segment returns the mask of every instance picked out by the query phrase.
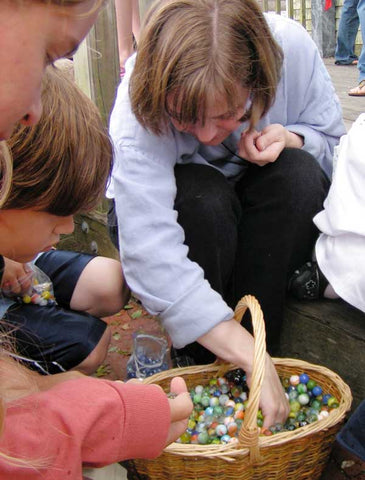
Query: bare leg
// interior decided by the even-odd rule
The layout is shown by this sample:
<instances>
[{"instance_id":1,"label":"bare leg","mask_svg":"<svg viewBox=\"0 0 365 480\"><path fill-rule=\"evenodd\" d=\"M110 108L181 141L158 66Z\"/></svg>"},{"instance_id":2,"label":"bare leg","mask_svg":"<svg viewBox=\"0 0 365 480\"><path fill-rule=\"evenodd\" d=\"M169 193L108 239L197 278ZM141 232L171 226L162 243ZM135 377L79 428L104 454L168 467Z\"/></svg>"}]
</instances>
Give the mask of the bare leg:
<instances>
[{"instance_id":1,"label":"bare leg","mask_svg":"<svg viewBox=\"0 0 365 480\"><path fill-rule=\"evenodd\" d=\"M123 69L126 61L133 53L133 34L137 43L139 39L140 24L138 0L115 0L116 15L118 36L118 43L120 67Z\"/></svg>"},{"instance_id":2,"label":"bare leg","mask_svg":"<svg viewBox=\"0 0 365 480\"><path fill-rule=\"evenodd\" d=\"M87 375L90 375L102 364L106 357L111 338L111 331L108 326L104 333L99 342L89 355L78 365L71 370L76 370Z\"/></svg>"},{"instance_id":3,"label":"bare leg","mask_svg":"<svg viewBox=\"0 0 365 480\"><path fill-rule=\"evenodd\" d=\"M86 312L97 317L102 317L112 315L118 312L128 301L130 294L129 289L124 279L121 265L119 261L104 257L94 257L86 266L80 276L75 287L70 303L71 309Z\"/></svg>"},{"instance_id":4,"label":"bare leg","mask_svg":"<svg viewBox=\"0 0 365 480\"><path fill-rule=\"evenodd\" d=\"M139 4L139 0L132 0L132 30L135 41L138 45L140 34L140 19Z\"/></svg>"}]
</instances>

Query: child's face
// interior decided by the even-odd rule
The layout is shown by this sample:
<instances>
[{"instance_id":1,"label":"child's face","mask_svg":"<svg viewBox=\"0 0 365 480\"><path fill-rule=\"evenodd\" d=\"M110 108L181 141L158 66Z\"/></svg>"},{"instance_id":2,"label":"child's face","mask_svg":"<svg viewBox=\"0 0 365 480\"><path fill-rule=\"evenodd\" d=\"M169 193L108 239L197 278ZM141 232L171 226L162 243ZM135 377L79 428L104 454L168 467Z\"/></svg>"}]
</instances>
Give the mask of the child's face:
<instances>
[{"instance_id":1,"label":"child's face","mask_svg":"<svg viewBox=\"0 0 365 480\"><path fill-rule=\"evenodd\" d=\"M10 210L0 210L0 229L1 233L0 242L0 250L2 255L17 261L24 263L33 259L39 252L48 250L54 245L58 243L61 234L73 233L74 227L73 216L61 217L45 212L30 209L18 210L8 209Z\"/></svg>"},{"instance_id":2,"label":"child's face","mask_svg":"<svg viewBox=\"0 0 365 480\"><path fill-rule=\"evenodd\" d=\"M97 13L88 14L96 0L88 0L65 8L67 14L59 7L34 0L30 2L0 1L0 140L8 139L15 124L20 121L28 125L36 123L39 119L41 112L41 81L46 65L60 57L71 56L87 33L96 19Z\"/></svg>"}]
</instances>

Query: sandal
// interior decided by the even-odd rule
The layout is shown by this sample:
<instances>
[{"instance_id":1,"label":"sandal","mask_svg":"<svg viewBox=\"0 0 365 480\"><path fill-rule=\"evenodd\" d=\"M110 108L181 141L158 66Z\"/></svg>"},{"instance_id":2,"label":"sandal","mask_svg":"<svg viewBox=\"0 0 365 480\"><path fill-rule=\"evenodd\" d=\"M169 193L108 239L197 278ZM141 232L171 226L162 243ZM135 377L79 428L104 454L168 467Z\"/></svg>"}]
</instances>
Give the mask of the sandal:
<instances>
[{"instance_id":1,"label":"sandal","mask_svg":"<svg viewBox=\"0 0 365 480\"><path fill-rule=\"evenodd\" d=\"M350 90L348 93L349 96L365 96L365 79L358 84L358 86Z\"/></svg>"},{"instance_id":2,"label":"sandal","mask_svg":"<svg viewBox=\"0 0 365 480\"><path fill-rule=\"evenodd\" d=\"M323 297L323 293L329 282L327 280L321 272L316 261L308 262L299 269L295 271L289 280L288 287L288 291L299 300L315 300Z\"/></svg>"}]
</instances>

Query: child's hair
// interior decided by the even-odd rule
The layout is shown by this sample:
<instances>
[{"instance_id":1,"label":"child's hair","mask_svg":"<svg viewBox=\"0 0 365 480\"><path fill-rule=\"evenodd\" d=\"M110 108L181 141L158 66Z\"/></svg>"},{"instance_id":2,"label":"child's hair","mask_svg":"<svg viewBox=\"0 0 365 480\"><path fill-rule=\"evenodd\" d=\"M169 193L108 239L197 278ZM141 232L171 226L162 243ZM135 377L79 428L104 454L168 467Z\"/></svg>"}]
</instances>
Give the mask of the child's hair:
<instances>
[{"instance_id":1,"label":"child's hair","mask_svg":"<svg viewBox=\"0 0 365 480\"><path fill-rule=\"evenodd\" d=\"M18 126L8 142L13 160L13 171L12 184L8 196L3 205L2 209L25 209L30 208L50 213L59 216L66 216L83 211L88 211L96 205L103 195L112 164L112 146L98 110L94 104L65 73L54 67L48 67L43 81L42 92L43 113L38 124L30 127Z\"/></svg>"},{"instance_id":2,"label":"child's hair","mask_svg":"<svg viewBox=\"0 0 365 480\"><path fill-rule=\"evenodd\" d=\"M280 78L283 56L282 50L273 37L261 10L256 0L160 0L153 3L147 14L139 43L135 67L131 77L130 92L132 109L140 123L146 128L158 135L163 133L169 123L169 109L167 105L167 98L172 92L173 102L174 115L180 123L187 124L195 123L199 119L205 122L206 110L209 100L222 97L227 99L229 109L237 110L238 86L250 89L252 104L248 117L251 129L268 110L274 101L277 85Z\"/></svg>"}]
</instances>

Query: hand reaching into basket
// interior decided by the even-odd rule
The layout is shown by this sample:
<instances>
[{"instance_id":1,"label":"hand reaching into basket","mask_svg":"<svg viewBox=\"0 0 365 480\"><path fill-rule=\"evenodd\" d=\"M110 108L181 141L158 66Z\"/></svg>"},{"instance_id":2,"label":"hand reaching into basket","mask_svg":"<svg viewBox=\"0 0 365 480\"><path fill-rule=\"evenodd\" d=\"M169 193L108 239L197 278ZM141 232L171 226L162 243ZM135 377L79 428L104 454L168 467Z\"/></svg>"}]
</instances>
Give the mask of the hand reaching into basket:
<instances>
[{"instance_id":1,"label":"hand reaching into basket","mask_svg":"<svg viewBox=\"0 0 365 480\"><path fill-rule=\"evenodd\" d=\"M176 377L172 379L170 389L171 393L174 398L169 398L170 409L171 413L171 423L166 443L167 446L181 436L184 431L186 430L189 416L193 408L193 404L185 382L182 377Z\"/></svg>"},{"instance_id":2,"label":"hand reaching into basket","mask_svg":"<svg viewBox=\"0 0 365 480\"><path fill-rule=\"evenodd\" d=\"M238 323L234 318L217 325L206 334L198 339L199 343L214 353L217 357L241 367L246 373L247 377L247 383L251 390L250 395L254 393L251 388L252 382L255 351L255 347L254 339L250 333ZM264 418L263 426L266 428L276 423L284 423L289 413L289 405L279 378L274 365L270 357L265 351L265 342L263 341L261 347L265 372L262 381L261 392L256 393L260 395L259 402Z\"/></svg>"},{"instance_id":3,"label":"hand reaching into basket","mask_svg":"<svg viewBox=\"0 0 365 480\"><path fill-rule=\"evenodd\" d=\"M281 382L277 373L273 362L270 356L266 353L265 366L265 372L264 379L262 384L260 400L260 405L264 419L263 427L267 428L277 423L285 423L290 411L289 404L284 392ZM247 373L247 382L250 387L250 380Z\"/></svg>"}]
</instances>

